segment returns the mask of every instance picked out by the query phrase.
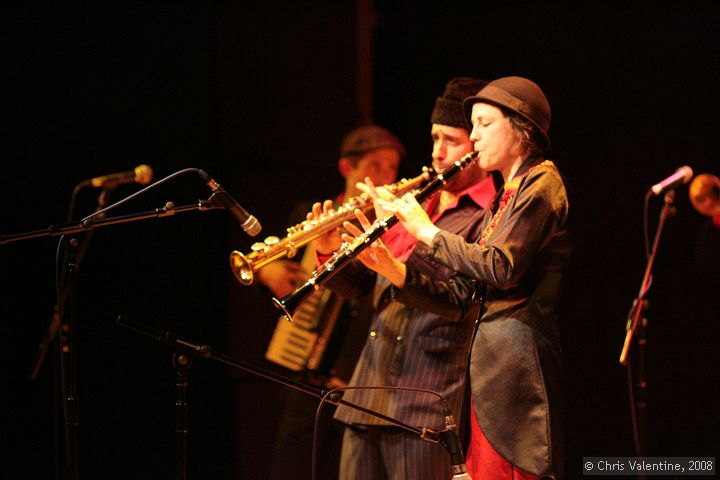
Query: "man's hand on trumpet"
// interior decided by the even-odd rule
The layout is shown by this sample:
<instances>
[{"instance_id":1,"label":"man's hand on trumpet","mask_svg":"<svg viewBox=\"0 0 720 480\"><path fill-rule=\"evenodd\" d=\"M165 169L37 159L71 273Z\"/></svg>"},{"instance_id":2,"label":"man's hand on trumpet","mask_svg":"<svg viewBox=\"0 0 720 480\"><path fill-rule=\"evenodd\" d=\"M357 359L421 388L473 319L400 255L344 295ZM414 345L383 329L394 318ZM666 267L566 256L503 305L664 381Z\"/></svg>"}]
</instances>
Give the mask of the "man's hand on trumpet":
<instances>
[{"instance_id":1,"label":"man's hand on trumpet","mask_svg":"<svg viewBox=\"0 0 720 480\"><path fill-rule=\"evenodd\" d=\"M377 239L369 247L358 253L357 258L368 268L385 277L398 287L403 287L405 278L405 265L394 257L381 239ZM387 213L377 202L383 198L390 200L396 197L384 187L376 187L370 178L366 176L365 183L359 181L356 186L371 197L374 202L375 218L383 218ZM344 231L340 236L340 240L349 243L354 242L356 238L362 236L364 232L371 228L373 224L360 209L356 209L354 213L362 229L350 222L343 222ZM333 252L341 247L335 238L328 242L327 236L318 247L327 248L333 248ZM314 205L313 214L327 213L327 201L320 212L319 204Z\"/></svg>"},{"instance_id":2,"label":"man's hand on trumpet","mask_svg":"<svg viewBox=\"0 0 720 480\"><path fill-rule=\"evenodd\" d=\"M289 294L309 278L309 273L303 269L299 263L283 259L268 264L257 270L256 274L260 283L266 286L273 294L276 298L281 298Z\"/></svg>"},{"instance_id":3,"label":"man's hand on trumpet","mask_svg":"<svg viewBox=\"0 0 720 480\"><path fill-rule=\"evenodd\" d=\"M342 241L339 227L333 229L318 237L314 241L315 250L318 254L325 255L330 255L340 248ZM311 221L319 219L325 216L331 215L333 210L333 202L330 200L325 200L323 203L317 202L313 204L312 209L307 215L307 220Z\"/></svg>"}]
</instances>

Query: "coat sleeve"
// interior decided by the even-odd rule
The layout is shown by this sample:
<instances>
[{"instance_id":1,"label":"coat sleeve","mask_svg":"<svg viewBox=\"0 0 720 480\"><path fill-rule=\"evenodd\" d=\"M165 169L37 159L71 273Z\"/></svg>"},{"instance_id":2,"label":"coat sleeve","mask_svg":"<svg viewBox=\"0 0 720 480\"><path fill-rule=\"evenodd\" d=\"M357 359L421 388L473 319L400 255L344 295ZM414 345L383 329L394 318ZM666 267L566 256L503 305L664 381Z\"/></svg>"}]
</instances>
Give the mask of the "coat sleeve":
<instances>
[{"instance_id":1,"label":"coat sleeve","mask_svg":"<svg viewBox=\"0 0 720 480\"><path fill-rule=\"evenodd\" d=\"M460 321L473 314L475 305L472 301L473 294L476 283L471 279L455 275L446 280L439 280L423 273L411 265L408 265L406 279L404 287L400 289L393 287L392 295L398 302L433 313L454 321Z\"/></svg>"},{"instance_id":2,"label":"coat sleeve","mask_svg":"<svg viewBox=\"0 0 720 480\"><path fill-rule=\"evenodd\" d=\"M553 168L539 168L523 179L513 200L484 246L474 243L466 243L462 237L443 231L436 235L427 253L431 258L463 275L477 280L492 287L503 289L507 289L518 285L538 254L556 232L564 226L568 212L568 203L564 184L558 172Z\"/></svg>"}]
</instances>

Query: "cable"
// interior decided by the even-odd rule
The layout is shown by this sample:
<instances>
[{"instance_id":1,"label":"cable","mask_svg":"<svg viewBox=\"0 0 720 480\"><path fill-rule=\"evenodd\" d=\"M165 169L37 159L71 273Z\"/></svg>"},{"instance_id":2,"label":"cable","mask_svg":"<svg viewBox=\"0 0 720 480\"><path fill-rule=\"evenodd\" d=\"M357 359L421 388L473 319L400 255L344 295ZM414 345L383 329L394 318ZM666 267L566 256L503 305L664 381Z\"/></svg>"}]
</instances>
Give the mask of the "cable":
<instances>
[{"instance_id":1,"label":"cable","mask_svg":"<svg viewBox=\"0 0 720 480\"><path fill-rule=\"evenodd\" d=\"M156 187L179 175L187 173L198 173L201 171L196 168L187 168L169 175L162 179L145 187L129 196L96 212L83 218L81 222L86 222L92 220L93 218L102 214L129 201L151 189Z\"/></svg>"},{"instance_id":2,"label":"cable","mask_svg":"<svg viewBox=\"0 0 720 480\"><path fill-rule=\"evenodd\" d=\"M339 399L330 401L329 398L341 391L350 390L359 390L363 389L372 390L385 390L404 391L426 393L431 394L439 398L442 402L446 417L450 411L447 401L443 396L436 392L431 390L407 387L375 386L346 386L344 387L338 387L330 390L323 395L317 409L315 419L313 431L312 456L312 468L311 479L316 480L317 441L321 411L325 403L329 401L334 402L339 401ZM419 438L434 443L439 443L439 441L434 441L421 434ZM422 430L424 434L428 430L424 428Z\"/></svg>"}]
</instances>

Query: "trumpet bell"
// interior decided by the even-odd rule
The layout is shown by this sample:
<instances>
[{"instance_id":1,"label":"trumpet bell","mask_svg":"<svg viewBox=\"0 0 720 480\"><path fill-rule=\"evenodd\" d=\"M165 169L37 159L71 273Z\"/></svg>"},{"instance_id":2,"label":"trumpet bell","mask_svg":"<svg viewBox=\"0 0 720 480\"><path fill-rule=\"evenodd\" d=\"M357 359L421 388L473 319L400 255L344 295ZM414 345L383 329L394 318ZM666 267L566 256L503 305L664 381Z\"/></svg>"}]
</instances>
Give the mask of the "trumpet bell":
<instances>
[{"instance_id":1,"label":"trumpet bell","mask_svg":"<svg viewBox=\"0 0 720 480\"><path fill-rule=\"evenodd\" d=\"M235 250L230 253L230 267L237 280L242 284L247 286L252 284L254 279L254 273L252 265L245 256L240 251Z\"/></svg>"},{"instance_id":2,"label":"trumpet bell","mask_svg":"<svg viewBox=\"0 0 720 480\"><path fill-rule=\"evenodd\" d=\"M714 175L708 174L699 174L692 181L689 188L689 195L691 202L696 210L703 215L712 216L720 214L720 179Z\"/></svg>"}]
</instances>

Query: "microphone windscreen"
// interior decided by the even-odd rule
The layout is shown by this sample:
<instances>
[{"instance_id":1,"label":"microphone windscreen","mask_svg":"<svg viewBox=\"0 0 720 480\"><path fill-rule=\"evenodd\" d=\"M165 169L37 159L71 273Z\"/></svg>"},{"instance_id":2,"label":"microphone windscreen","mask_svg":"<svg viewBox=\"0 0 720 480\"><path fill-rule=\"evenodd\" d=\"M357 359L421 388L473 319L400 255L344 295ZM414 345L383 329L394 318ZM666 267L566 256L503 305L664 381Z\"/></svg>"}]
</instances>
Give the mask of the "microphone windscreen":
<instances>
[{"instance_id":1,"label":"microphone windscreen","mask_svg":"<svg viewBox=\"0 0 720 480\"><path fill-rule=\"evenodd\" d=\"M135 175L135 181L141 185L145 185L149 184L152 180L153 175L153 171L150 166L145 164L141 164L134 169Z\"/></svg>"}]
</instances>

